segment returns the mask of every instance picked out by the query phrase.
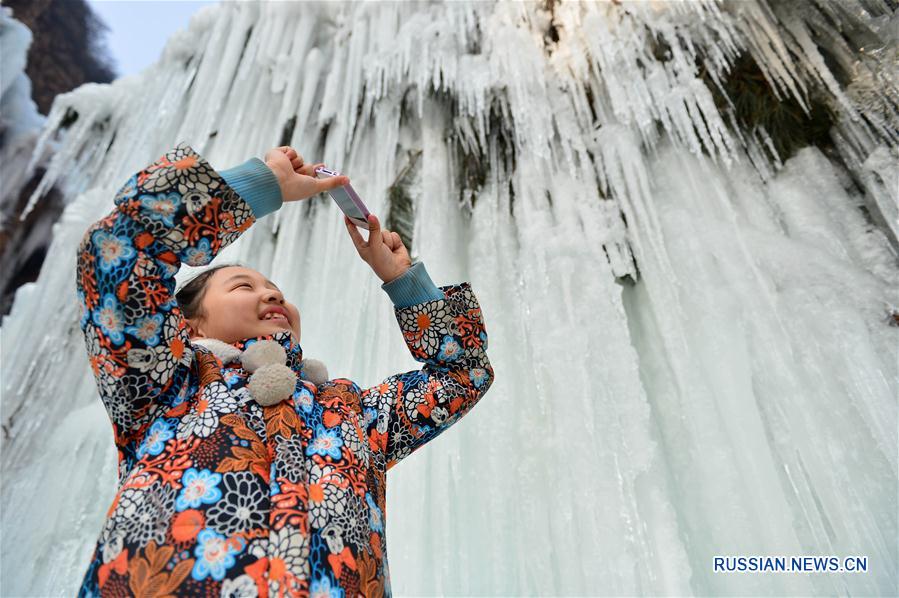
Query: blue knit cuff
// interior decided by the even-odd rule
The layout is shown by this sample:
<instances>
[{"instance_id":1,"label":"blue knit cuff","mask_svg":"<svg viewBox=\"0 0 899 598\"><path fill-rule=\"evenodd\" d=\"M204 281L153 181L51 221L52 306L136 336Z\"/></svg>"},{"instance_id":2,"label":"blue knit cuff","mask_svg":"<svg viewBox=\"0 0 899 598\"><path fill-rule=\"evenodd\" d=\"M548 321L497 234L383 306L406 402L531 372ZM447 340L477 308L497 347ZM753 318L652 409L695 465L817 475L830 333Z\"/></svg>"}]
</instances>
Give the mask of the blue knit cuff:
<instances>
[{"instance_id":1,"label":"blue knit cuff","mask_svg":"<svg viewBox=\"0 0 899 598\"><path fill-rule=\"evenodd\" d=\"M277 178L270 168L259 158L254 157L239 165L229 169L219 171L220 176L251 206L256 220L279 209L283 203L280 187Z\"/></svg>"},{"instance_id":2,"label":"blue knit cuff","mask_svg":"<svg viewBox=\"0 0 899 598\"><path fill-rule=\"evenodd\" d=\"M434 284L426 270L423 262L416 262L399 277L389 282L381 284L381 288L385 290L397 308L407 307L419 303L445 298L443 291Z\"/></svg>"}]
</instances>

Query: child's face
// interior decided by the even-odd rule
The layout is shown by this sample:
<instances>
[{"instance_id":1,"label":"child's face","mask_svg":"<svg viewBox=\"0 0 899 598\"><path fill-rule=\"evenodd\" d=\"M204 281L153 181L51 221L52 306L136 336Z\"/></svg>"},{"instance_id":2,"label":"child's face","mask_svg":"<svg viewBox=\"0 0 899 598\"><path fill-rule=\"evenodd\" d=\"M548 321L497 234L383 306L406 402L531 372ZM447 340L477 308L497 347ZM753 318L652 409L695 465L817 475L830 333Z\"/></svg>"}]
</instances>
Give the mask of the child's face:
<instances>
[{"instance_id":1,"label":"child's face","mask_svg":"<svg viewBox=\"0 0 899 598\"><path fill-rule=\"evenodd\" d=\"M239 266L229 266L215 271L208 280L202 305L206 318L188 319L192 338L214 338L230 343L249 338L270 334L290 328L299 342L300 334L300 313L294 305L286 301L278 288L257 271ZM264 310L273 306L283 307L287 313L287 320L277 318L263 319Z\"/></svg>"}]
</instances>

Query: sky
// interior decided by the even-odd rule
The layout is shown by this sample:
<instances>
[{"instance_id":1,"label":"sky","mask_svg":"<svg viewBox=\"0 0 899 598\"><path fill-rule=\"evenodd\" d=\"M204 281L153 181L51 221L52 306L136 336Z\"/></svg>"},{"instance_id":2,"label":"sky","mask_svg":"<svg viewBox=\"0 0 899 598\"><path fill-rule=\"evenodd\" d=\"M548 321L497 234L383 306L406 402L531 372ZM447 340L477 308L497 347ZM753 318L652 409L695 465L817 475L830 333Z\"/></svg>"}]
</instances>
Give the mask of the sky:
<instances>
[{"instance_id":1,"label":"sky","mask_svg":"<svg viewBox=\"0 0 899 598\"><path fill-rule=\"evenodd\" d=\"M217 0L88 0L89 5L99 17L110 28L106 35L106 44L116 64L116 71L119 76L136 74L158 60L168 37L176 31L187 28L191 16L203 6L216 3Z\"/></svg>"}]
</instances>

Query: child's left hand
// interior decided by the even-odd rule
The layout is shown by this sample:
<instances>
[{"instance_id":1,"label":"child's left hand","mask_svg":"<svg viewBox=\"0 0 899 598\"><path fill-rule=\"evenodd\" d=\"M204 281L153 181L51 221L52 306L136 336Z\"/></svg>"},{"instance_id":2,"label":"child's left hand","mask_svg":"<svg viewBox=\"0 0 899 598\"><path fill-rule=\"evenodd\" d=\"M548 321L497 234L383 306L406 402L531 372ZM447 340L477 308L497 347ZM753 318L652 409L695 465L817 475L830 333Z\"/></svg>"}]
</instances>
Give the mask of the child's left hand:
<instances>
[{"instance_id":1,"label":"child's left hand","mask_svg":"<svg viewBox=\"0 0 899 598\"><path fill-rule=\"evenodd\" d=\"M344 222L360 257L366 262L383 282L387 283L401 276L411 265L411 258L398 233L387 230L381 230L379 221L373 213L368 216L369 230L368 241L364 241L355 224L344 215Z\"/></svg>"}]
</instances>

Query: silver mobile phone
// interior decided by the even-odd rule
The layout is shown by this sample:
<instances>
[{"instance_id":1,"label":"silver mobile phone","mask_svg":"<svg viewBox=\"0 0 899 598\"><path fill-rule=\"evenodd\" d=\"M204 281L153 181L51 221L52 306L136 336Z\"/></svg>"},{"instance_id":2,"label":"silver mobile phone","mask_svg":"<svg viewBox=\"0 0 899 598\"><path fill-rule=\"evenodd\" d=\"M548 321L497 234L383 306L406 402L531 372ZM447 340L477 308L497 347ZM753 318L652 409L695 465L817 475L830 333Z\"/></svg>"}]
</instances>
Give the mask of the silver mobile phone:
<instances>
[{"instance_id":1,"label":"silver mobile phone","mask_svg":"<svg viewBox=\"0 0 899 598\"><path fill-rule=\"evenodd\" d=\"M354 224L367 230L369 229L367 218L370 212L349 183L342 186L327 191L341 210ZM315 170L316 175L329 177L340 176L340 173L323 167L320 167Z\"/></svg>"}]
</instances>

